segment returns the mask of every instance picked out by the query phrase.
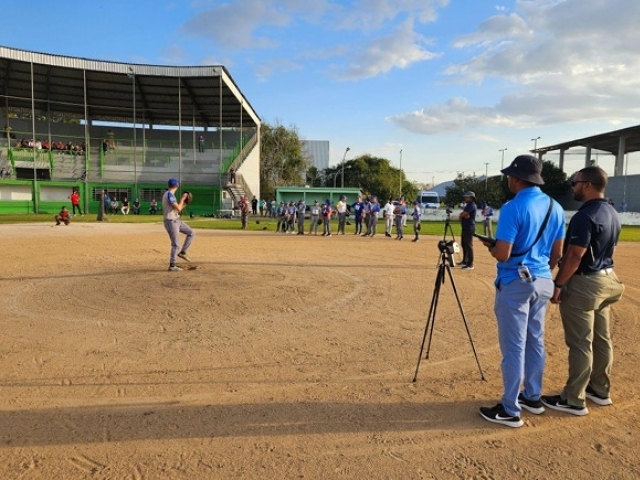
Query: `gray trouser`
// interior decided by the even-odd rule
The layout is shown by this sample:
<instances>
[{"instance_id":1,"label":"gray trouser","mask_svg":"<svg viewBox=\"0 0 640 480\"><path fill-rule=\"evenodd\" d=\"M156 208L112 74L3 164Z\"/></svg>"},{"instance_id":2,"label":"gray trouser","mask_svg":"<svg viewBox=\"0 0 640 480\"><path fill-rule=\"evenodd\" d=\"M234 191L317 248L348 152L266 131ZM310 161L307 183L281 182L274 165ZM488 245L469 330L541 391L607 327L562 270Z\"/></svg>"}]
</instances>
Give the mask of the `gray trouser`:
<instances>
[{"instance_id":1,"label":"gray trouser","mask_svg":"<svg viewBox=\"0 0 640 480\"><path fill-rule=\"evenodd\" d=\"M194 238L194 231L186 224L179 219L171 220L164 219L164 224L165 228L169 235L171 242L170 265L174 265L176 261L178 251L187 252ZM181 250L179 250L180 246L179 243L180 239L178 234L182 233L186 235L184 243Z\"/></svg>"},{"instance_id":2,"label":"gray trouser","mask_svg":"<svg viewBox=\"0 0 640 480\"><path fill-rule=\"evenodd\" d=\"M330 218L328 217L324 217L323 220L323 232L325 235L329 235L331 234L330 227Z\"/></svg>"},{"instance_id":3,"label":"gray trouser","mask_svg":"<svg viewBox=\"0 0 640 480\"><path fill-rule=\"evenodd\" d=\"M343 213L338 213L338 234L342 233L343 235L345 232L345 228L347 213L345 212Z\"/></svg>"},{"instance_id":4,"label":"gray trouser","mask_svg":"<svg viewBox=\"0 0 640 480\"><path fill-rule=\"evenodd\" d=\"M297 217L298 233L304 233L304 223L305 217L304 219L304 214L299 214L298 219Z\"/></svg>"},{"instance_id":5,"label":"gray trouser","mask_svg":"<svg viewBox=\"0 0 640 480\"><path fill-rule=\"evenodd\" d=\"M376 233L378 217L376 214L371 214L369 220L368 230L371 236L375 235Z\"/></svg>"},{"instance_id":6,"label":"gray trouser","mask_svg":"<svg viewBox=\"0 0 640 480\"><path fill-rule=\"evenodd\" d=\"M403 237L403 225L402 221L403 219L402 215L396 215L395 218L396 230L398 239Z\"/></svg>"},{"instance_id":7,"label":"gray trouser","mask_svg":"<svg viewBox=\"0 0 640 480\"><path fill-rule=\"evenodd\" d=\"M318 227L319 215L312 215L310 218L310 228L309 233L316 233L317 235Z\"/></svg>"},{"instance_id":8,"label":"gray trouser","mask_svg":"<svg viewBox=\"0 0 640 480\"><path fill-rule=\"evenodd\" d=\"M492 237L492 222L491 217L485 217L484 221L483 219L484 235L487 236Z\"/></svg>"}]
</instances>

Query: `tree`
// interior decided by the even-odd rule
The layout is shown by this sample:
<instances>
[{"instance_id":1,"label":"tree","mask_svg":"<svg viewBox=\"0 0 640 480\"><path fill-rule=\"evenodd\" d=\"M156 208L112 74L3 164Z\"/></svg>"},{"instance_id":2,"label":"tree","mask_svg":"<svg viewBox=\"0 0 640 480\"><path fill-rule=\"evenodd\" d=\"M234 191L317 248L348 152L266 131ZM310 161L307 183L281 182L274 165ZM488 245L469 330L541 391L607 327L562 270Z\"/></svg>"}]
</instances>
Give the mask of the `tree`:
<instances>
[{"instance_id":1,"label":"tree","mask_svg":"<svg viewBox=\"0 0 640 480\"><path fill-rule=\"evenodd\" d=\"M260 198L275 198L275 189L280 186L289 185L304 185L306 173L311 164L302 151L302 143L296 127L287 128L278 123L274 125L263 123L261 127L261 164L260 175L261 187Z\"/></svg>"},{"instance_id":2,"label":"tree","mask_svg":"<svg viewBox=\"0 0 640 480\"><path fill-rule=\"evenodd\" d=\"M467 176L459 175L454 181L453 185L446 188L446 193L444 201L448 205L459 205L463 200L463 195L468 191L473 191L476 196L476 203L480 204L486 202L494 207L498 208L505 202L505 195L501 184L500 177L479 178L475 176Z\"/></svg>"},{"instance_id":3,"label":"tree","mask_svg":"<svg viewBox=\"0 0 640 480\"><path fill-rule=\"evenodd\" d=\"M561 200L566 194L570 188L567 182L567 174L564 172L551 161L543 161L542 176L545 182L544 186L541 186L541 190L557 201Z\"/></svg>"},{"instance_id":4,"label":"tree","mask_svg":"<svg viewBox=\"0 0 640 480\"><path fill-rule=\"evenodd\" d=\"M403 172L392 166L388 159L375 157L367 153L344 163L344 187L357 187L366 195L375 195L382 200L399 196L400 185L402 181L402 193L406 198L415 199L418 190L414 183L407 180ZM327 187L333 187L333 185L341 185L343 165L341 164L333 168L329 168L324 171L322 177L322 184Z\"/></svg>"}]
</instances>

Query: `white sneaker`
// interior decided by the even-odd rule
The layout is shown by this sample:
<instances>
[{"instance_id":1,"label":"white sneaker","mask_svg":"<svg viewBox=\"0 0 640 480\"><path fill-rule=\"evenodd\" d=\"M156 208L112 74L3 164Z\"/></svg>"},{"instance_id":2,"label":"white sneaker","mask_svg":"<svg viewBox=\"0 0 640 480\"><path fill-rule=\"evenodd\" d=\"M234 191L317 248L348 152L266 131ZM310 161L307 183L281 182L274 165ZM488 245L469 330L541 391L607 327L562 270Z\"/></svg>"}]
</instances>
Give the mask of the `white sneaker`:
<instances>
[{"instance_id":1,"label":"white sneaker","mask_svg":"<svg viewBox=\"0 0 640 480\"><path fill-rule=\"evenodd\" d=\"M169 266L168 271L174 272L178 271L182 271L183 269L175 265L171 265L173 266Z\"/></svg>"}]
</instances>

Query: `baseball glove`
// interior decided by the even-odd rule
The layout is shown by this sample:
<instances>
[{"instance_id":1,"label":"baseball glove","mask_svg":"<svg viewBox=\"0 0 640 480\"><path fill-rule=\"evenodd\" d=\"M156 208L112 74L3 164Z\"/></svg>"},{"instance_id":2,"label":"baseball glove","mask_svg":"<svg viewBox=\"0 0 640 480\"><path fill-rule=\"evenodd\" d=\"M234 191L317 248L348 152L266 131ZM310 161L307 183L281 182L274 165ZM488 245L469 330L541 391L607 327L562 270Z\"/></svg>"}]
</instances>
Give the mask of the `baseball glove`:
<instances>
[{"instance_id":1,"label":"baseball glove","mask_svg":"<svg viewBox=\"0 0 640 480\"><path fill-rule=\"evenodd\" d=\"M185 191L182 193L186 195L185 201L184 199L185 204L189 204L192 203L193 199L193 194L189 191Z\"/></svg>"}]
</instances>

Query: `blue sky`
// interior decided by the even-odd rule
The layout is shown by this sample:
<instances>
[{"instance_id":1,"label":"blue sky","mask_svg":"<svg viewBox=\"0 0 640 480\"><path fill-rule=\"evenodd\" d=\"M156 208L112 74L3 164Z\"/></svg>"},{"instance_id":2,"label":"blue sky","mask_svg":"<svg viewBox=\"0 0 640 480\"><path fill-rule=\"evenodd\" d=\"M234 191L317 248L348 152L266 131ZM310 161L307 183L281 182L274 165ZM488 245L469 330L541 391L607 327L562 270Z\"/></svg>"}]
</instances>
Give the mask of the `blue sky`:
<instances>
[{"instance_id":1,"label":"blue sky","mask_svg":"<svg viewBox=\"0 0 640 480\"><path fill-rule=\"evenodd\" d=\"M123 62L180 65L224 64L263 121L297 127L302 138L331 141L331 166L340 162L348 146L347 160L364 152L390 159L397 167L400 162L410 180L427 183L450 180L458 173L497 174L501 164L501 149L507 148L504 164L535 145L549 145L640 123L640 27L640 3L636 0L541 0L488 2L481 0L264 0L122 1L31 0L4 4L0 44L8 47L64 55ZM565 169L570 172L582 167L583 155L567 155ZM613 157L599 154L597 161L612 175ZM631 154L627 173L640 173L638 158Z\"/></svg>"}]
</instances>

